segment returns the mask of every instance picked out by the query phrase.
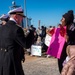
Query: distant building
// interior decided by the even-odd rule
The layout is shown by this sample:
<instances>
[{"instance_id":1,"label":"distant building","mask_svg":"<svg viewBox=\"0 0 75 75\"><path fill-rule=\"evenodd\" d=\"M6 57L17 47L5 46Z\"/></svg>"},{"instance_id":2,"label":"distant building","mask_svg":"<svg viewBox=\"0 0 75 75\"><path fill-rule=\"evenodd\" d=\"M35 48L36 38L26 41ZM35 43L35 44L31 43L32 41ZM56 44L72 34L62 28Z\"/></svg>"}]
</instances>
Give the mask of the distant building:
<instances>
[{"instance_id":1,"label":"distant building","mask_svg":"<svg viewBox=\"0 0 75 75\"><path fill-rule=\"evenodd\" d=\"M27 19L28 23L28 27L32 26L31 25L31 21L32 19L31 18L27 18L28 20Z\"/></svg>"},{"instance_id":2,"label":"distant building","mask_svg":"<svg viewBox=\"0 0 75 75\"><path fill-rule=\"evenodd\" d=\"M28 27L31 26L31 21L32 19L31 18L27 18L27 25ZM26 18L24 18L22 24L21 24L23 28L26 28Z\"/></svg>"}]
</instances>

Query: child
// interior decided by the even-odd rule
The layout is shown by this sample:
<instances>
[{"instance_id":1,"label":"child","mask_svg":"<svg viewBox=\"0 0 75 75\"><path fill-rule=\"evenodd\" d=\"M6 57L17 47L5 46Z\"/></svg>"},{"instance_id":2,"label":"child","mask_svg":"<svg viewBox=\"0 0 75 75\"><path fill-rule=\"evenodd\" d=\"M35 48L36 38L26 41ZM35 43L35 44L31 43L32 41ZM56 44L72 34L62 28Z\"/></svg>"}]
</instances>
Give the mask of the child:
<instances>
[{"instance_id":1,"label":"child","mask_svg":"<svg viewBox=\"0 0 75 75\"><path fill-rule=\"evenodd\" d=\"M66 61L66 64L64 64L61 74L62 75L75 75L75 45L69 45L67 48L67 52L66 50L67 54L67 57L69 57L68 61Z\"/></svg>"}]
</instances>

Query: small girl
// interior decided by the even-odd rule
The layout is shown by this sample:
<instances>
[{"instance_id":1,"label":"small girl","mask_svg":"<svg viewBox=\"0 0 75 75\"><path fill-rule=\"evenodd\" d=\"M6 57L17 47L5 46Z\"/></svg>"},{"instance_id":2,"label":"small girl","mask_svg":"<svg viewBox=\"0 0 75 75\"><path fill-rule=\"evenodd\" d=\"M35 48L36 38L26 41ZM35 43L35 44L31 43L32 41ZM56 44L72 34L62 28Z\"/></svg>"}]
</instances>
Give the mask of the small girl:
<instances>
[{"instance_id":1,"label":"small girl","mask_svg":"<svg viewBox=\"0 0 75 75\"><path fill-rule=\"evenodd\" d=\"M67 56L65 61L64 62L66 63L63 63L63 68L61 74L62 75L75 75L75 45L69 45L67 48L66 53L67 51ZM67 58L68 58L68 59L67 60Z\"/></svg>"}]
</instances>

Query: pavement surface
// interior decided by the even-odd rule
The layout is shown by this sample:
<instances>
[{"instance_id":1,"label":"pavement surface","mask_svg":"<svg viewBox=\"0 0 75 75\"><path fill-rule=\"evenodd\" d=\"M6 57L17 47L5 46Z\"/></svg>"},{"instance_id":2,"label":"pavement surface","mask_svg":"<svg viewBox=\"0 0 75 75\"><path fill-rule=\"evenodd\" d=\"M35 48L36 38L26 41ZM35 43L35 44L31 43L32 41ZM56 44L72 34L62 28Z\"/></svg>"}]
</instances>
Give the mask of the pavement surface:
<instances>
[{"instance_id":1,"label":"pavement surface","mask_svg":"<svg viewBox=\"0 0 75 75\"><path fill-rule=\"evenodd\" d=\"M48 58L41 56L43 57L32 56L26 55L25 58L26 56L26 60L23 64L23 68L25 73L25 75L60 75L58 69L57 59L56 59L52 57Z\"/></svg>"}]
</instances>

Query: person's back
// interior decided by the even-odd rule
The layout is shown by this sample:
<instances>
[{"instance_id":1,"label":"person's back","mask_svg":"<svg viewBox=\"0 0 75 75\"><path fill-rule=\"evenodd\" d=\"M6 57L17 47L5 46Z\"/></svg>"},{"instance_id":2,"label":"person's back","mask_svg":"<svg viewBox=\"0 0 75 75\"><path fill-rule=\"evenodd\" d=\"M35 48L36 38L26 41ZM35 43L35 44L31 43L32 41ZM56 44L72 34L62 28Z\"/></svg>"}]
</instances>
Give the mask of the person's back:
<instances>
[{"instance_id":1,"label":"person's back","mask_svg":"<svg viewBox=\"0 0 75 75\"><path fill-rule=\"evenodd\" d=\"M7 69L6 70L8 70L8 65L7 65L9 63L10 66L12 64L12 67L13 67L13 65L15 65L16 62L14 62L15 59L16 61L18 60L18 61L22 61L20 59L18 56L16 56L19 53L17 49L19 47L18 44L20 45L21 43L22 47L24 47L21 42L19 43L20 40L19 39L17 36L20 36L20 38L23 40L24 43L25 43L25 38L23 38L21 37L21 34L20 35L17 35L16 33L20 33L23 32L22 29L13 22L10 21L8 22L7 25L3 26L0 28L0 31L1 33L0 34L1 37L0 37L0 48L2 49L0 51L1 54L0 55L1 58L0 59L1 61L3 61L3 65L0 62L1 66L5 65L5 66L7 66ZM15 75L15 74L10 74L10 75ZM12 63L10 62L9 61L13 61ZM19 29L21 32L19 32ZM8 59L9 61L6 60ZM18 41L18 44L17 44ZM5 71L8 72L8 71ZM13 57L13 56L15 56ZM16 59L18 59L16 60ZM12 71L14 70L14 69ZM18 31L17 30L18 30ZM22 34L23 35L23 34ZM5 57L5 58L4 58ZM18 58L17 57L18 57ZM3 61L4 60L4 61ZM4 67L3 67L4 68ZM19 69L19 68L18 68ZM10 71L10 70L9 70ZM14 72L13 72L14 73ZM6 73L7 74L7 73Z\"/></svg>"},{"instance_id":2,"label":"person's back","mask_svg":"<svg viewBox=\"0 0 75 75\"><path fill-rule=\"evenodd\" d=\"M26 47L26 41L23 29L19 26L18 26L21 22L24 16L22 8L18 8L10 12L11 14L10 13L10 18L8 22L4 25L0 27L0 75L24 75L23 68L22 70L21 57L20 52L23 52L20 50Z\"/></svg>"}]
</instances>

